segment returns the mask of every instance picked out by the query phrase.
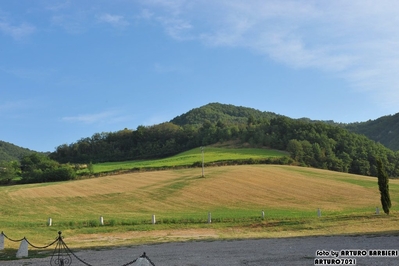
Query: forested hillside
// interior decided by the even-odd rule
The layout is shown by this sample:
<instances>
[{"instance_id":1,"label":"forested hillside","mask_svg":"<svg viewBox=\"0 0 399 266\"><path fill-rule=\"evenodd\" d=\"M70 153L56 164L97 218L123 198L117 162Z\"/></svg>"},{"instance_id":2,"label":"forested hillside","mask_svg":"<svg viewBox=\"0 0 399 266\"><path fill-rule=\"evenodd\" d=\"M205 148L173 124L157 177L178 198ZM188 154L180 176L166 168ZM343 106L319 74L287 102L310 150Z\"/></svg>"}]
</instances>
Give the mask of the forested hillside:
<instances>
[{"instance_id":1,"label":"forested hillside","mask_svg":"<svg viewBox=\"0 0 399 266\"><path fill-rule=\"evenodd\" d=\"M366 122L354 123L350 123L345 127L352 132L362 134L375 141L379 142L385 146L395 151L399 151L399 112L398 114L385 116L379 118L375 120L370 120Z\"/></svg>"},{"instance_id":2,"label":"forested hillside","mask_svg":"<svg viewBox=\"0 0 399 266\"><path fill-rule=\"evenodd\" d=\"M207 123L215 124L219 122L225 125L240 124L246 124L249 118L250 119L259 121L264 120L269 120L276 117L281 116L271 112L263 112L252 108L216 103L211 103L206 105L199 108L195 108L190 111L186 113L176 117L169 122L180 126L189 125L201 125Z\"/></svg>"},{"instance_id":3,"label":"forested hillside","mask_svg":"<svg viewBox=\"0 0 399 266\"><path fill-rule=\"evenodd\" d=\"M35 152L28 149L19 147L13 144L2 141L0 141L0 162L7 162L16 160L19 161L23 156L31 154Z\"/></svg>"},{"instance_id":4,"label":"forested hillside","mask_svg":"<svg viewBox=\"0 0 399 266\"><path fill-rule=\"evenodd\" d=\"M265 147L289 151L296 164L332 170L373 176L377 175L376 159L380 158L384 163L388 176L399 177L399 154L361 135L351 133L344 128L335 125L322 122L310 122L302 119L296 120L270 113L261 112L253 109L213 103L193 110L168 122L151 126L140 126L135 130L126 129L116 132L94 134L91 138L84 138L74 143L61 145L51 154L51 158L63 163L69 162L74 163L103 162L166 157L193 148L224 141L233 140L259 147Z\"/></svg>"}]
</instances>

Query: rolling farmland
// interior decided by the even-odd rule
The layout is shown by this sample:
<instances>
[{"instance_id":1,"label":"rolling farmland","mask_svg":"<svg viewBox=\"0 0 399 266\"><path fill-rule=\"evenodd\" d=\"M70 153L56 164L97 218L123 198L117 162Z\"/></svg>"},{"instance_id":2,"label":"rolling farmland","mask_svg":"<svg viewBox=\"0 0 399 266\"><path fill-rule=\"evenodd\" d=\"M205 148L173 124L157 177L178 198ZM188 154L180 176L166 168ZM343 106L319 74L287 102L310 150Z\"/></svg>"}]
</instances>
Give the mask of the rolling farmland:
<instances>
[{"instance_id":1,"label":"rolling farmland","mask_svg":"<svg viewBox=\"0 0 399 266\"><path fill-rule=\"evenodd\" d=\"M334 233L378 232L396 230L399 195L399 180L391 180L390 185L393 209L390 217L383 214L379 216L374 215L375 207L380 205L379 193L376 178L294 166L266 165L206 167L205 178L201 178L201 169L197 168L133 173L67 182L0 187L1 214L0 218L1 230L18 238L22 235L42 241L49 239L60 229L67 233L75 246L108 245L113 242L102 240L106 236L117 239L114 244L122 243L170 241L173 234L178 236L174 239L218 238L264 237L271 236L304 235ZM52 228L46 225L49 216L54 220ZM207 223L207 213L212 212L212 224ZM151 224L151 217L154 213L157 218L157 224ZM322 217L317 218L316 211L319 207L322 211ZM100 216L104 217L104 226L100 226L98 220ZM78 235L80 239L92 239L84 244L78 242ZM261 209L265 211L265 220L260 219Z\"/></svg>"}]
</instances>

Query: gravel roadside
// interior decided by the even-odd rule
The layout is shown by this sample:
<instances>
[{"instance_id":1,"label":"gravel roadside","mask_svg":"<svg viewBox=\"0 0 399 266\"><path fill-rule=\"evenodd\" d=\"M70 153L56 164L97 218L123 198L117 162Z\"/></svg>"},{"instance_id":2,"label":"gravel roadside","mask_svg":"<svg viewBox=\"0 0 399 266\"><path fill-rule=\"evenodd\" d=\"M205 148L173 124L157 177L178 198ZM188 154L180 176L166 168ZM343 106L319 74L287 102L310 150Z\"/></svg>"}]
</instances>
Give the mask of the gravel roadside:
<instances>
[{"instance_id":1,"label":"gravel roadside","mask_svg":"<svg viewBox=\"0 0 399 266\"><path fill-rule=\"evenodd\" d=\"M315 265L315 258L328 258L315 255L317 250L332 251L330 250L340 251L344 249L373 251L378 250L395 250L398 254L399 244L399 236L377 235L368 235L366 236L333 236L303 237L245 240L223 241L208 241L186 242L156 244L114 248L110 249L77 251L75 254L81 259L93 266L122 265L135 259L145 252L156 266L231 266L280 265ZM380 266L399 265L399 257L372 257L368 256L350 256L345 258L356 258L356 265L367 265ZM23 259L12 261L0 261L0 265L9 266L41 266L50 265L50 257L38 259ZM74 257L71 265L84 265Z\"/></svg>"}]
</instances>

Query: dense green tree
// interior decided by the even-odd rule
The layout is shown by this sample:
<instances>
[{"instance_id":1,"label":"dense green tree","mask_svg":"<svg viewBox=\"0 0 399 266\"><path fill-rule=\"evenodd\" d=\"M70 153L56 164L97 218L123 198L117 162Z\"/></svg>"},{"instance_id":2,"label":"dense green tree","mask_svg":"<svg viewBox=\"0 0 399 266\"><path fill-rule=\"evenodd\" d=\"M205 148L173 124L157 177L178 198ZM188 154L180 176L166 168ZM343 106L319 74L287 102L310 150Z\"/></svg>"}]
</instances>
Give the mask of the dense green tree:
<instances>
[{"instance_id":1,"label":"dense green tree","mask_svg":"<svg viewBox=\"0 0 399 266\"><path fill-rule=\"evenodd\" d=\"M7 161L4 161L0 162L0 184L9 184L12 180L14 178L20 175L20 163L17 161L13 161L5 162Z\"/></svg>"},{"instance_id":2,"label":"dense green tree","mask_svg":"<svg viewBox=\"0 0 399 266\"><path fill-rule=\"evenodd\" d=\"M87 168L88 170L91 175L94 174L94 169L93 164L90 160L90 162L87 166Z\"/></svg>"},{"instance_id":3,"label":"dense green tree","mask_svg":"<svg viewBox=\"0 0 399 266\"><path fill-rule=\"evenodd\" d=\"M378 184L380 192L382 206L385 213L388 214L390 213L391 203L389 191L389 179L387 174L386 173L382 162L381 159L377 159L378 179Z\"/></svg>"},{"instance_id":4,"label":"dense green tree","mask_svg":"<svg viewBox=\"0 0 399 266\"><path fill-rule=\"evenodd\" d=\"M47 156L40 154L32 154L22 158L21 163L21 169L22 181L26 183L36 183L45 182L62 181L74 179L76 177L76 173L71 165L61 164L51 159Z\"/></svg>"},{"instance_id":5,"label":"dense green tree","mask_svg":"<svg viewBox=\"0 0 399 266\"><path fill-rule=\"evenodd\" d=\"M301 142L295 139L293 139L289 141L287 145L287 150L290 154L291 158L298 162L301 161L304 155L303 147L302 146Z\"/></svg>"}]
</instances>

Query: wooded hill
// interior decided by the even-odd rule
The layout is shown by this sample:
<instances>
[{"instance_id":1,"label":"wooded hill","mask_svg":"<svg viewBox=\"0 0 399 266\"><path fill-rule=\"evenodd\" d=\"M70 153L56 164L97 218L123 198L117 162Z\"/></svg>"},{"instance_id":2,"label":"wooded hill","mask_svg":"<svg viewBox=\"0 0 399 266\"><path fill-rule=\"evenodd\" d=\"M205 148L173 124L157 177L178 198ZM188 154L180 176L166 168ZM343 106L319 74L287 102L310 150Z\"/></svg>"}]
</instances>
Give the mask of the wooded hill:
<instances>
[{"instance_id":1,"label":"wooded hill","mask_svg":"<svg viewBox=\"0 0 399 266\"><path fill-rule=\"evenodd\" d=\"M196 147L210 145L215 143L233 140L256 147L264 147L288 151L296 164L337 171L366 175L377 176L376 158L381 158L390 177L399 177L399 152L395 152L376 142L369 139L365 136L353 133L346 129L344 125L338 125L330 122L312 121L305 119L294 119L268 112L262 112L254 109L216 103L212 103L192 110L167 122L151 126L139 126L136 130L126 129L117 132L97 133L90 137L81 139L74 143L61 145L49 156L60 163L79 163L117 161L157 158L167 157Z\"/></svg>"},{"instance_id":2,"label":"wooded hill","mask_svg":"<svg viewBox=\"0 0 399 266\"><path fill-rule=\"evenodd\" d=\"M362 134L375 141L380 143L389 148L395 151L399 151L399 112L398 114L385 116L379 118L375 120L370 120L366 122L354 123L350 123L345 126L349 131L357 133Z\"/></svg>"},{"instance_id":3,"label":"wooded hill","mask_svg":"<svg viewBox=\"0 0 399 266\"><path fill-rule=\"evenodd\" d=\"M25 148L23 148L7 142L1 141L0 142L0 162L3 162L14 161L14 160L18 161L25 156L36 152L33 151Z\"/></svg>"},{"instance_id":4,"label":"wooded hill","mask_svg":"<svg viewBox=\"0 0 399 266\"><path fill-rule=\"evenodd\" d=\"M198 108L193 109L186 113L176 117L170 121L172 123L176 125L182 126L189 125L195 125L200 126L205 123L216 124L219 122L225 125L240 124L247 124L249 118L253 120L261 121L264 120L268 120L281 116L271 112L264 112L251 108L244 107L224 104L214 103L209 104Z\"/></svg>"}]
</instances>

